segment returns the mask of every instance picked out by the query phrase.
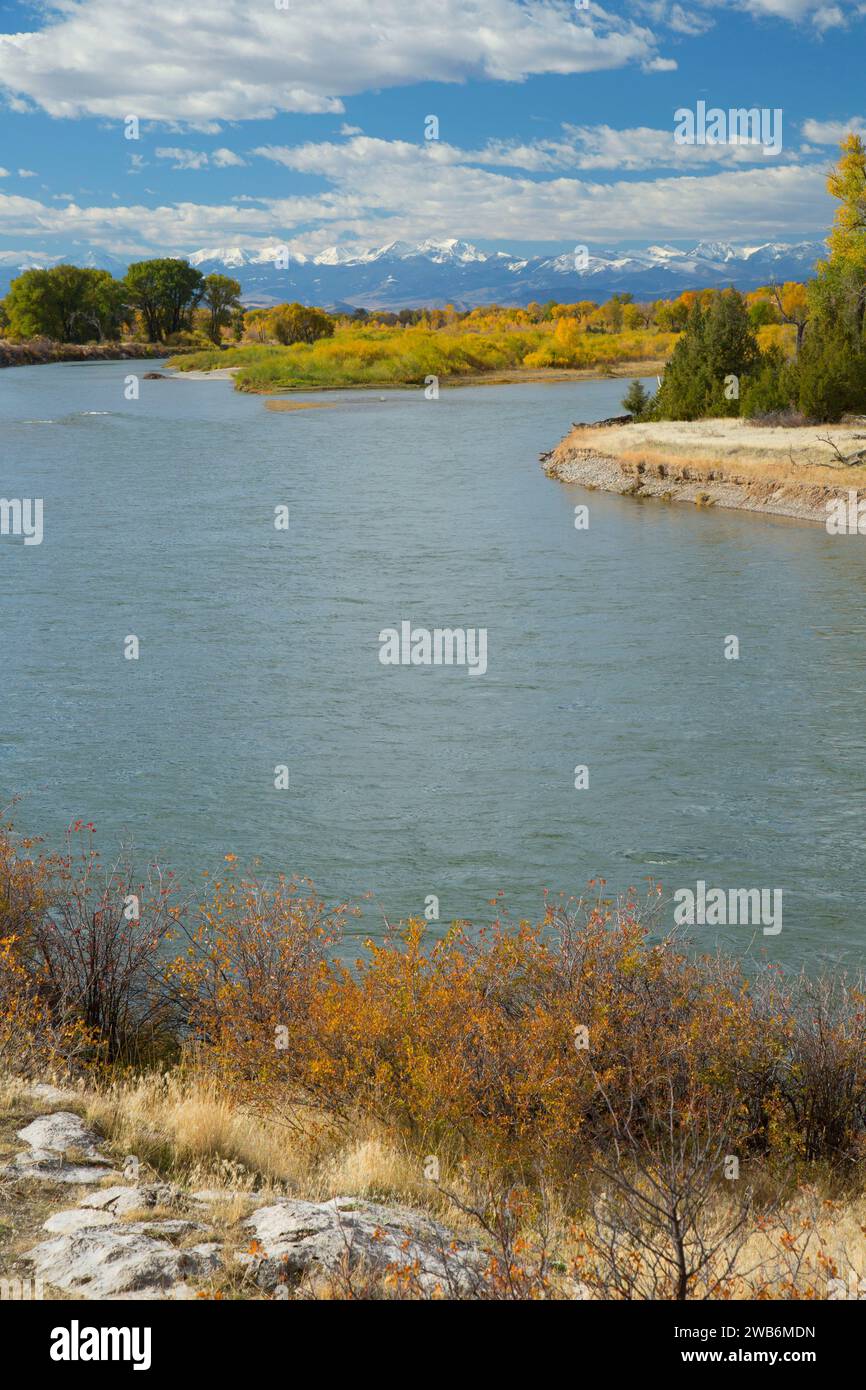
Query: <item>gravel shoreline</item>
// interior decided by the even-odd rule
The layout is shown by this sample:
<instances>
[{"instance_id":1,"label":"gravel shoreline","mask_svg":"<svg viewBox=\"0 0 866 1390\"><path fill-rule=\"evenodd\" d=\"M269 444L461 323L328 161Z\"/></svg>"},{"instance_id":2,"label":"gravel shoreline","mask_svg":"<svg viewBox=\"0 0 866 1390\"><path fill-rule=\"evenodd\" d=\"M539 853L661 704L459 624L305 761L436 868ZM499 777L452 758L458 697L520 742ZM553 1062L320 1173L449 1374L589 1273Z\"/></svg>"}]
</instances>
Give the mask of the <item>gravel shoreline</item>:
<instances>
[{"instance_id":1,"label":"gravel shoreline","mask_svg":"<svg viewBox=\"0 0 866 1390\"><path fill-rule=\"evenodd\" d=\"M784 516L826 525L828 500L847 497L850 489L866 491L866 469L858 457L864 422L816 428L759 430L740 420L679 423L642 426L620 420L575 426L556 448L540 458L546 473L557 480L623 495ZM848 464L838 462L833 446L841 452Z\"/></svg>"}]
</instances>

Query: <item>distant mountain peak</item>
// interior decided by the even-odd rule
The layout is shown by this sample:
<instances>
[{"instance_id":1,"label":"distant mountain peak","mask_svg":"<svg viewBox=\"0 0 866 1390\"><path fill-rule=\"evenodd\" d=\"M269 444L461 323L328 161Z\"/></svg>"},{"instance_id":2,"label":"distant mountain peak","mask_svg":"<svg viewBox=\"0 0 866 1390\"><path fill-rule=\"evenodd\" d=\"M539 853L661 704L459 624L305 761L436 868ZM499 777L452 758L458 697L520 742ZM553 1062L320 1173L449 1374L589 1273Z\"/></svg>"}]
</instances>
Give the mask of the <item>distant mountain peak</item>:
<instances>
[{"instance_id":1,"label":"distant mountain peak","mask_svg":"<svg viewBox=\"0 0 866 1390\"><path fill-rule=\"evenodd\" d=\"M636 300L674 297L686 290L731 286L746 290L777 281L804 279L826 248L821 240L740 245L724 240L697 241L689 250L660 243L641 248L591 247L586 267L578 270L573 252L522 257L503 250L484 252L467 240L450 236L414 242L398 239L370 248L333 245L312 256L292 251L286 259L286 245L275 242L254 250L238 246L203 248L187 257L203 273L227 273L241 282L243 301L252 308L294 299L317 305L390 309L453 304L460 309L488 303L520 305L552 299L568 303L588 298L600 301L617 292L630 292ZM104 253L73 249L65 256L18 252L0 253L0 294L4 294L10 280L26 268L51 265L63 259L124 273L126 263Z\"/></svg>"}]
</instances>

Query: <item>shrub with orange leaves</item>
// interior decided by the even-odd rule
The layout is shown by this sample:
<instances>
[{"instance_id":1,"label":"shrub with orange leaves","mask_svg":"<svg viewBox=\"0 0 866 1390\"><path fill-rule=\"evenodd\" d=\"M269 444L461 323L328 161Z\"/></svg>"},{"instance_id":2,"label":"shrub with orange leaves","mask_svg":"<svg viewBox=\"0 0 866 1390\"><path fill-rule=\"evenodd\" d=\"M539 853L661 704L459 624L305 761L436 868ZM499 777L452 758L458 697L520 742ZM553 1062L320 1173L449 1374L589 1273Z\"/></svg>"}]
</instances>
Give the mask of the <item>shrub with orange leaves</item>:
<instances>
[{"instance_id":1,"label":"shrub with orange leaves","mask_svg":"<svg viewBox=\"0 0 866 1390\"><path fill-rule=\"evenodd\" d=\"M590 900L566 910L551 907L542 923L477 931L460 924L438 937L417 920L366 946L353 968L327 956L338 926L320 903L282 885L272 894L250 884L223 889L205 910L205 931L183 967L188 998L212 1065L244 1104L290 1118L306 1105L339 1117L361 1111L398 1127L416 1152L488 1164L512 1178L542 1170L561 1184L579 1185L597 1150L612 1143L612 1118L628 1112L632 1129L652 1143L659 1125L658 1078L684 1127L718 1098L724 1111L728 1149L768 1154L829 1156L811 1109L802 1094L807 1067L820 1085L822 1121L836 1157L852 1154L866 1118L866 1032L856 993L849 993L824 1020L825 1052L809 1063L807 1015L801 1006L810 986L767 974L755 983L733 960L696 956L674 939L651 940L652 902ZM830 1102L827 1083L842 1068L847 1119Z\"/></svg>"},{"instance_id":2,"label":"shrub with orange leaves","mask_svg":"<svg viewBox=\"0 0 866 1390\"><path fill-rule=\"evenodd\" d=\"M632 1166L665 1149L668 1136L706 1135L705 1152L747 1155L788 1173L818 1162L852 1174L866 1155L866 1012L863 990L842 980L816 981L766 968L749 971L724 956L699 956L679 938L654 934L660 889L611 901L600 890L575 903L548 906L541 923L495 923L485 930L458 923L441 935L415 919L367 943L352 964L336 952L350 908L325 906L307 883L281 878L269 886L237 873L234 854L195 912L177 899L174 882L154 874L136 893L128 866L101 872L89 845L80 856L40 857L0 836L0 1036L8 1050L18 1032L36 1037L35 1023L49 1025L55 1049L69 1026L71 1054L89 1037L93 1055L109 1062L147 1061L185 1046L240 1106L297 1126L367 1115L397 1131L414 1155L435 1155L445 1177L463 1162L509 1186L554 1181L565 1201L579 1198L627 1133ZM130 922L122 906L132 894L142 909ZM176 937L186 936L186 950L172 959Z\"/></svg>"}]
</instances>

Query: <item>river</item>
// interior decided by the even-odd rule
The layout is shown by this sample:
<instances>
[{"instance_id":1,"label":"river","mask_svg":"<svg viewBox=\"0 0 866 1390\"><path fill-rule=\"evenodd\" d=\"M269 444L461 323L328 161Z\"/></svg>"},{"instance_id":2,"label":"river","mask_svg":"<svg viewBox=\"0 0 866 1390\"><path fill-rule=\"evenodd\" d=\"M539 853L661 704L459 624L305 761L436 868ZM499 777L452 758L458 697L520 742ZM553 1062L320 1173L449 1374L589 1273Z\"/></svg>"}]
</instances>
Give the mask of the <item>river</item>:
<instances>
[{"instance_id":1,"label":"river","mask_svg":"<svg viewBox=\"0 0 866 1390\"><path fill-rule=\"evenodd\" d=\"M124 840L195 882L229 854L310 877L326 898L371 894L369 910L401 919L438 896L440 919L489 919L499 889L513 918L540 912L542 889L573 894L600 875L614 891L655 877L667 893L694 884L784 890L784 929L774 936L741 927L701 928L703 941L762 951L790 967L864 963L866 752L861 732L866 684L866 566L864 542L784 519L621 498L549 481L536 461L572 424L617 413L625 381L459 388L428 401L422 391L319 393L303 398L331 408L280 414L221 380L141 380L139 400L125 399L125 379L160 367L151 361L49 365L0 371L3 497L44 499L43 544L0 536L0 788L20 827L58 845L70 820L94 821L105 855ZM382 665L379 632L406 620L414 626L487 629L487 671L474 677L462 667ZM289 530L275 529L275 508L289 507ZM590 525L576 530L574 506L586 504ZM739 638L739 660L725 659L725 638ZM138 660L123 657L130 635L140 640ZM576 765L587 767L589 787L575 789ZM275 767L287 768L288 789L275 787Z\"/></svg>"}]
</instances>

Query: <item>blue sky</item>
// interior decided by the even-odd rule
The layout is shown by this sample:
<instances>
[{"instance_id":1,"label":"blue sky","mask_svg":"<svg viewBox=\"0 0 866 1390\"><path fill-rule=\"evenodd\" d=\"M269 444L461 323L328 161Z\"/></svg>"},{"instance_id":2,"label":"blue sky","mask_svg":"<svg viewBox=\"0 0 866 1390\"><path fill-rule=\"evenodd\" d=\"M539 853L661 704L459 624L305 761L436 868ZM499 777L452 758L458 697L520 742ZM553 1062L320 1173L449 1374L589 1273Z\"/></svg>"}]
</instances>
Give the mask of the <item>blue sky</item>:
<instances>
[{"instance_id":1,"label":"blue sky","mask_svg":"<svg viewBox=\"0 0 866 1390\"><path fill-rule=\"evenodd\" d=\"M749 243L820 236L833 213L823 182L841 132L862 126L866 4L839 0L749 0L684 4L655 0L579 9L567 0L365 0L219 0L213 4L163 0L63 0L55 4L0 3L0 256L182 254L204 247L285 245L311 256L334 244L352 248L453 236L517 251L723 239ZM738 144L676 147L673 111L704 100L709 106L782 108L784 145L778 155ZM425 117L438 117L439 141L424 141ZM139 140L124 139L124 119L139 120Z\"/></svg>"}]
</instances>

